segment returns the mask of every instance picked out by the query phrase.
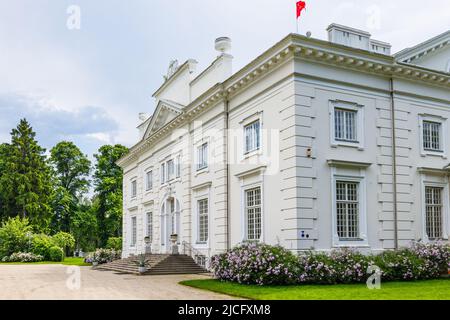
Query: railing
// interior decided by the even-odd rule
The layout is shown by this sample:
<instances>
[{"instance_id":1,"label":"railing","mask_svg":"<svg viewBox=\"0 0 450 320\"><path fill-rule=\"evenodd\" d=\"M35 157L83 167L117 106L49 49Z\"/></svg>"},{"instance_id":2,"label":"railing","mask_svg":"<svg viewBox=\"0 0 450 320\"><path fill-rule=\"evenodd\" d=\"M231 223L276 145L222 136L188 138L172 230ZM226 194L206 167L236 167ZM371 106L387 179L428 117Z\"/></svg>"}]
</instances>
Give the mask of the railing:
<instances>
[{"instance_id":1,"label":"railing","mask_svg":"<svg viewBox=\"0 0 450 320\"><path fill-rule=\"evenodd\" d=\"M210 261L209 254L209 248L208 251L208 255L205 255L205 253L195 248L189 243L183 240L182 245L182 253L189 256L193 258L194 262L198 265L208 270L209 270L209 259ZM204 264L198 262L197 258L202 257L204 260Z\"/></svg>"}]
</instances>

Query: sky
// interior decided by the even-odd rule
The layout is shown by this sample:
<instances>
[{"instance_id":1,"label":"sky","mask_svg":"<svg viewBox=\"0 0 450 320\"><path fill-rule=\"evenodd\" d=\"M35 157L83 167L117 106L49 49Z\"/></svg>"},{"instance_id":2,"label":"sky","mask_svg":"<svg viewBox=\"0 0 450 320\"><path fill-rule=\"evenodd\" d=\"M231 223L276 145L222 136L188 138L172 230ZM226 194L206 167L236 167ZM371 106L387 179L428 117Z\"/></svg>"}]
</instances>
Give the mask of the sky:
<instances>
[{"instance_id":1,"label":"sky","mask_svg":"<svg viewBox=\"0 0 450 320\"><path fill-rule=\"evenodd\" d=\"M0 0L0 143L10 141L10 130L16 126L20 118L27 118L37 133L37 138L42 146L49 149L62 140L74 141L90 158L101 145L119 143L130 147L137 142L138 113L152 113L156 105L151 95L161 85L170 61L177 58L181 63L190 58L198 60L200 70L208 66L217 55L214 49L214 40L221 36L229 36L233 40L234 72L238 70L288 34L296 31L295 0L46 0ZM314 38L327 39L326 27L333 22L369 31L375 39L392 43L394 52L419 43L450 29L450 0L435 0L425 3L421 0L376 0L370 1L306 0L307 8L299 22L299 34L311 31Z\"/></svg>"}]
</instances>

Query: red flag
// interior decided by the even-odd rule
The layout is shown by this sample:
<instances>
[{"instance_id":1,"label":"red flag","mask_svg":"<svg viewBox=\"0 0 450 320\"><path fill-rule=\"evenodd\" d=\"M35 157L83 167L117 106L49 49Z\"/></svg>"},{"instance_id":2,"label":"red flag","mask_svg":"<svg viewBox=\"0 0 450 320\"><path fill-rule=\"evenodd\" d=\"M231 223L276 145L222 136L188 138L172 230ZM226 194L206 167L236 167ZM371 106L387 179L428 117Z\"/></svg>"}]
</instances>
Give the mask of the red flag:
<instances>
[{"instance_id":1,"label":"red flag","mask_svg":"<svg viewBox=\"0 0 450 320\"><path fill-rule=\"evenodd\" d=\"M297 9L297 20L300 17L302 10L306 9L306 2L304 1L298 1L296 5Z\"/></svg>"}]
</instances>

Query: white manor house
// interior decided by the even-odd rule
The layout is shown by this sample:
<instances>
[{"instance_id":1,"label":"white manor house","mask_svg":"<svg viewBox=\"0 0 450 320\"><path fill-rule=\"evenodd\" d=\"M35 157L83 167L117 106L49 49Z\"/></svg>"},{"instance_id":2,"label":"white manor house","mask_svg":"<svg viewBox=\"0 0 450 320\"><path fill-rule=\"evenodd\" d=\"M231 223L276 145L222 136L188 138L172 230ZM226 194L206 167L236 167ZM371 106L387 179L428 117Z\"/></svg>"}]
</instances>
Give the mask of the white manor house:
<instances>
[{"instance_id":1,"label":"white manor house","mask_svg":"<svg viewBox=\"0 0 450 320\"><path fill-rule=\"evenodd\" d=\"M450 232L450 31L393 55L390 44L372 39L370 33L332 23L328 29L328 42L291 33L236 73L232 69L231 42L229 38L218 38L215 45L220 54L205 71L197 72L195 59L179 65L174 61L164 82L154 94L156 109L151 117L141 113L140 140L118 163L124 171L123 257L146 252L164 254L187 250L199 262L248 240L281 245L295 252L306 250L328 250L344 246L374 252L406 246L415 240L429 241L448 240Z\"/></svg>"}]
</instances>

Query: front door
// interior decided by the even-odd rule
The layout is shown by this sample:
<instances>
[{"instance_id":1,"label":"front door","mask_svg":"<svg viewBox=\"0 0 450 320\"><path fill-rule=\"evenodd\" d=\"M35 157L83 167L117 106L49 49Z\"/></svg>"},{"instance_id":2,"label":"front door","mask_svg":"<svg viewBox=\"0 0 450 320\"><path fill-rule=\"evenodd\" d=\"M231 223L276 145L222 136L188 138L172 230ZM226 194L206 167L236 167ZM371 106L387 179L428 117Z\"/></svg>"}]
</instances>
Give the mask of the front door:
<instances>
[{"instance_id":1,"label":"front door","mask_svg":"<svg viewBox=\"0 0 450 320\"><path fill-rule=\"evenodd\" d=\"M179 205L178 201L174 198L170 198L165 201L162 210L163 213L162 218L162 225L161 241L162 253L172 253L172 248L171 235L177 234L179 240Z\"/></svg>"}]
</instances>

